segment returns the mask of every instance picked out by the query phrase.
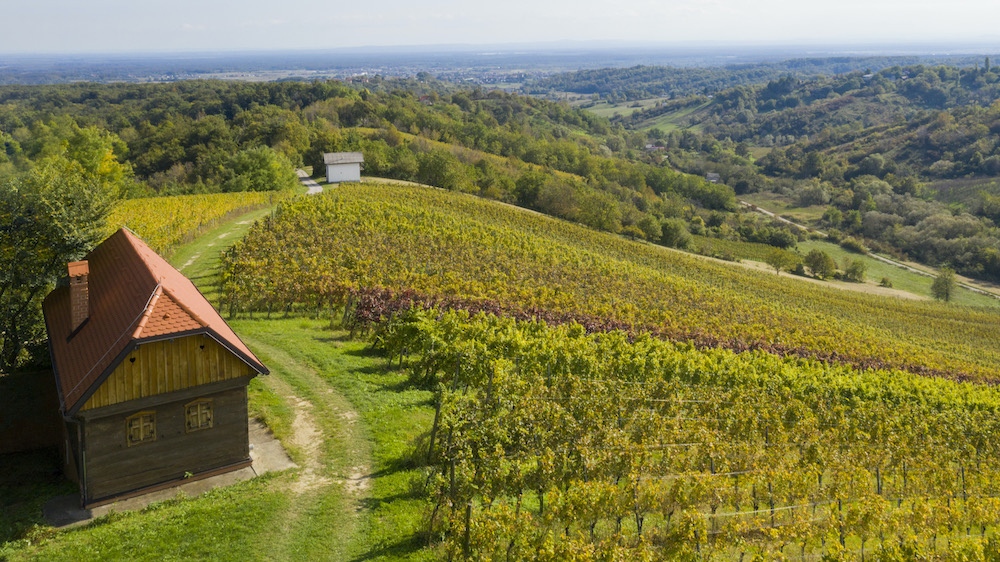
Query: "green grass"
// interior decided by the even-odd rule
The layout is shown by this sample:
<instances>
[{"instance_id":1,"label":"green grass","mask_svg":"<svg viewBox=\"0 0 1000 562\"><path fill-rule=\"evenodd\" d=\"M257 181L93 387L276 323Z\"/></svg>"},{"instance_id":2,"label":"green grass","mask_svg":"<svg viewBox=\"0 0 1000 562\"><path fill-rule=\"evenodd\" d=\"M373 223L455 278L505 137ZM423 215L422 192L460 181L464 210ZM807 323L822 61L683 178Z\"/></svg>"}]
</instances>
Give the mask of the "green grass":
<instances>
[{"instance_id":1,"label":"green grass","mask_svg":"<svg viewBox=\"0 0 1000 562\"><path fill-rule=\"evenodd\" d=\"M665 132L669 132L674 130L689 129L693 131L700 131L700 125L696 125L688 126L686 122L682 122L694 113L708 106L712 101L707 101L705 103L680 109L676 111L665 113L654 118L646 121L639 125L639 129L646 130L658 128Z\"/></svg>"},{"instance_id":2,"label":"green grass","mask_svg":"<svg viewBox=\"0 0 1000 562\"><path fill-rule=\"evenodd\" d=\"M827 205L815 205L804 207L799 206L785 197L777 194L769 193L755 193L744 195L740 197L744 201L775 213L780 216L789 218L795 222L809 226L813 225L819 221L828 207Z\"/></svg>"},{"instance_id":3,"label":"green grass","mask_svg":"<svg viewBox=\"0 0 1000 562\"><path fill-rule=\"evenodd\" d=\"M252 223L271 213L271 207L254 211L238 217L211 230L190 243L178 248L170 258L170 263L195 283L210 302L217 305L220 296L218 283L214 281L221 253L242 237L249 229Z\"/></svg>"},{"instance_id":4,"label":"green grass","mask_svg":"<svg viewBox=\"0 0 1000 562\"><path fill-rule=\"evenodd\" d=\"M277 356L279 366L292 360L315 369L315 383L305 377L275 373L294 387L295 392L319 406L325 402L321 393L338 397L359 414L361 440L348 440L342 428L344 410L335 407L323 409L330 416L323 428L326 439L326 461L335 477L345 477L354 467L369 461L371 488L361 502L363 516L353 540L348 540L347 556L365 559L419 559L429 557L431 553L422 551L423 543L420 536L429 506L421 490L424 474L417 464L424 457L417 445L429 430L433 417L432 392L410 385L407 375L397 370L386 370L387 359L369 349L366 343L348 340L346 332L328 330L329 320L291 319L275 320L238 320L231 324L251 347L262 352L273 363ZM309 532L330 533L335 522L320 520L304 524Z\"/></svg>"},{"instance_id":5,"label":"green grass","mask_svg":"<svg viewBox=\"0 0 1000 562\"><path fill-rule=\"evenodd\" d=\"M203 559L260 559L259 547L277 538L281 513L289 500L280 491L279 483L291 478L280 474L260 478L211 491L196 499L178 499L155 503L138 512L111 513L81 527L60 531L38 528L20 540L0 545L0 559L21 560L180 560Z\"/></svg>"},{"instance_id":6,"label":"green grass","mask_svg":"<svg viewBox=\"0 0 1000 562\"><path fill-rule=\"evenodd\" d=\"M830 255L842 269L844 259L854 260L861 259L867 266L865 275L867 279L877 282L886 277L892 281L893 288L902 290L930 298L932 294L930 289L933 279L883 262L868 256L864 256L848 251L833 243L816 240L809 240L798 243L797 248L798 252L804 255L813 249L819 249ZM1000 307L1000 300L973 292L960 287L956 287L952 303L962 305L989 307Z\"/></svg>"},{"instance_id":7,"label":"green grass","mask_svg":"<svg viewBox=\"0 0 1000 562\"><path fill-rule=\"evenodd\" d=\"M606 102L601 102L597 103L592 106L584 108L585 110L601 117L628 116L638 111L648 109L655 106L658 102L669 99L668 97L658 97L636 101L630 101L613 104Z\"/></svg>"}]
</instances>

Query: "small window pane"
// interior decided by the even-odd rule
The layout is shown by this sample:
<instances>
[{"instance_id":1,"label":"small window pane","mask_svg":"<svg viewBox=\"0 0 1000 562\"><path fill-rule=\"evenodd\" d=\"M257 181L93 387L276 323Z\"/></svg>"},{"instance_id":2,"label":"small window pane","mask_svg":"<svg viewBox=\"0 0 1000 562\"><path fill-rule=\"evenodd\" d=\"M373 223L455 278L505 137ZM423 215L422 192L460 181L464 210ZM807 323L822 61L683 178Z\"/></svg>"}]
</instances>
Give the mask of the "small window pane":
<instances>
[{"instance_id":1,"label":"small window pane","mask_svg":"<svg viewBox=\"0 0 1000 562\"><path fill-rule=\"evenodd\" d=\"M187 432L197 431L198 430L211 428L213 425L213 410L212 401L205 399L190 403L186 407L185 413L186 427Z\"/></svg>"},{"instance_id":2,"label":"small window pane","mask_svg":"<svg viewBox=\"0 0 1000 562\"><path fill-rule=\"evenodd\" d=\"M156 440L156 427L155 412L140 412L126 418L126 428L127 446L130 446Z\"/></svg>"}]
</instances>

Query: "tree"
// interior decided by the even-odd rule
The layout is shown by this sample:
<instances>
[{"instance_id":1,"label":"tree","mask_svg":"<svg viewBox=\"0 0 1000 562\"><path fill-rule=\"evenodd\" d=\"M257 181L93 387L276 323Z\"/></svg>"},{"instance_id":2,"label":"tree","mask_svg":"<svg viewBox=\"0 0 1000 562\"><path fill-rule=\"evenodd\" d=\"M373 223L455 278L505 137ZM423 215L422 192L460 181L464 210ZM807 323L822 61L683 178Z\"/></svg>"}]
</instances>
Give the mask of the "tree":
<instances>
[{"instance_id":1,"label":"tree","mask_svg":"<svg viewBox=\"0 0 1000 562\"><path fill-rule=\"evenodd\" d=\"M784 250L776 248L766 254L766 262L775 269L776 274L779 274L782 269L787 269L793 267L796 261L794 255Z\"/></svg>"},{"instance_id":2,"label":"tree","mask_svg":"<svg viewBox=\"0 0 1000 562\"><path fill-rule=\"evenodd\" d=\"M8 372L24 362L28 351L43 349L45 334L41 314L41 302L60 276L64 275L67 262L78 260L107 234L107 215L124 190L122 182L129 178L116 176L110 161L102 168L111 171L111 176L102 176L100 168L91 173L80 163L61 156L47 159L23 174L0 180L0 372Z\"/></svg>"},{"instance_id":3,"label":"tree","mask_svg":"<svg viewBox=\"0 0 1000 562\"><path fill-rule=\"evenodd\" d=\"M647 214L643 214L641 218L636 222L636 226L643 232L644 237L648 240L655 241L660 239L662 235L662 228L660 224L654 216Z\"/></svg>"},{"instance_id":4,"label":"tree","mask_svg":"<svg viewBox=\"0 0 1000 562\"><path fill-rule=\"evenodd\" d=\"M442 150L436 149L418 156L418 164L417 177L419 182L454 191L469 191L473 185L464 165L452 153Z\"/></svg>"},{"instance_id":5,"label":"tree","mask_svg":"<svg viewBox=\"0 0 1000 562\"><path fill-rule=\"evenodd\" d=\"M945 302L949 302L953 294L955 285L955 274L954 270L948 267L942 267L931 286L931 291L934 298Z\"/></svg>"},{"instance_id":6,"label":"tree","mask_svg":"<svg viewBox=\"0 0 1000 562\"><path fill-rule=\"evenodd\" d=\"M836 267L835 261L824 251L817 249L813 249L805 256L804 263L809 269L813 276L824 279L834 274Z\"/></svg>"},{"instance_id":7,"label":"tree","mask_svg":"<svg viewBox=\"0 0 1000 562\"><path fill-rule=\"evenodd\" d=\"M687 247L690 242L691 237L687 227L687 222L680 218L664 219L661 223L661 235L660 242L665 246L683 249Z\"/></svg>"},{"instance_id":8,"label":"tree","mask_svg":"<svg viewBox=\"0 0 1000 562\"><path fill-rule=\"evenodd\" d=\"M246 191L275 191L293 188L298 184L297 175L293 166L285 156L269 148L261 146L238 152L231 157L227 164L227 172L230 176L222 183L222 189L227 192Z\"/></svg>"},{"instance_id":9,"label":"tree","mask_svg":"<svg viewBox=\"0 0 1000 562\"><path fill-rule=\"evenodd\" d=\"M847 281L857 282L863 282L867 267L863 261L859 259L849 261L845 258L844 270L845 268L844 277Z\"/></svg>"},{"instance_id":10,"label":"tree","mask_svg":"<svg viewBox=\"0 0 1000 562\"><path fill-rule=\"evenodd\" d=\"M832 227L837 227L841 222L843 218L842 212L838 209L834 207L828 207L821 217L824 222Z\"/></svg>"}]
</instances>

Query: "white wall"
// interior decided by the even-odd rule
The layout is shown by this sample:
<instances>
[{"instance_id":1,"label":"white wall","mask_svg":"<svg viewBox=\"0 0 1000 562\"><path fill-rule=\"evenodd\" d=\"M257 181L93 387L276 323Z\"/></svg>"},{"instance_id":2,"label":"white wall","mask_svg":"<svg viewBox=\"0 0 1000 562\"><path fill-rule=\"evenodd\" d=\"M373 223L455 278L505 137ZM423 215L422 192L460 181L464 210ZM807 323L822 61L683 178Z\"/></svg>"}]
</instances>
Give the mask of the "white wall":
<instances>
[{"instance_id":1,"label":"white wall","mask_svg":"<svg viewBox=\"0 0 1000 562\"><path fill-rule=\"evenodd\" d=\"M360 163L348 163L344 164L327 165L327 182L332 183L351 181L360 181Z\"/></svg>"}]
</instances>

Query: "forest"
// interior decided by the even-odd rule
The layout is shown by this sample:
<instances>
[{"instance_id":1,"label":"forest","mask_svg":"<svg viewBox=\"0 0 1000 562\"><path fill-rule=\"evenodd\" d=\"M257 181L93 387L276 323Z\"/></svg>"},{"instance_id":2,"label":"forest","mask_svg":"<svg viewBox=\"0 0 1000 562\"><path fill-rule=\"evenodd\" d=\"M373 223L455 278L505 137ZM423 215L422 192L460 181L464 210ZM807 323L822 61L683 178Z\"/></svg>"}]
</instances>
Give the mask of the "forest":
<instances>
[{"instance_id":1,"label":"forest","mask_svg":"<svg viewBox=\"0 0 1000 562\"><path fill-rule=\"evenodd\" d=\"M680 97L612 119L629 130L644 131L661 146L666 158L676 169L699 174L714 172L741 197L763 192L779 195L795 207L826 207L811 226L831 233L834 242L847 235L863 240L868 248L938 266L950 266L964 275L1000 281L997 192L993 179L1000 171L1000 107L993 102L1000 91L1000 79L988 56L969 66L894 65L878 71L855 71L838 75L801 78L789 74L754 85L742 85L703 95Z\"/></svg>"},{"instance_id":2,"label":"forest","mask_svg":"<svg viewBox=\"0 0 1000 562\"><path fill-rule=\"evenodd\" d=\"M610 101L632 101L661 96L680 97L697 94L710 94L738 86L750 86L762 84L788 76L803 78L840 75L863 70L868 73L891 67L924 64L972 65L975 61L967 57L889 56L839 56L820 58L795 58L777 62L766 62L731 64L716 66L691 66L687 67L638 65L625 68L603 68L561 73L531 81L526 86L526 92L535 95L557 91L591 95Z\"/></svg>"}]
</instances>

